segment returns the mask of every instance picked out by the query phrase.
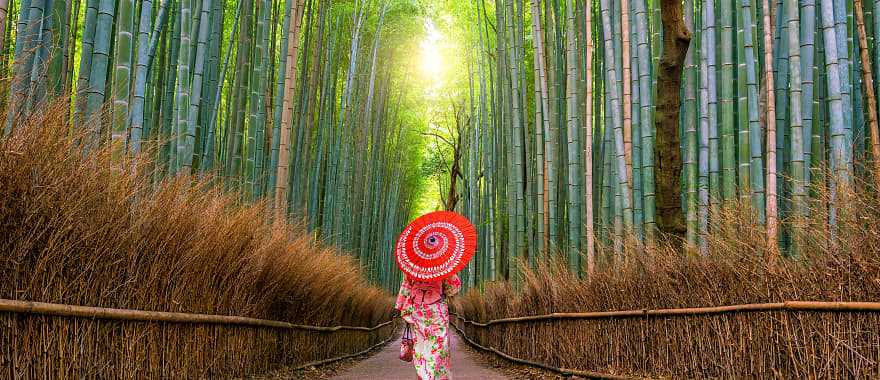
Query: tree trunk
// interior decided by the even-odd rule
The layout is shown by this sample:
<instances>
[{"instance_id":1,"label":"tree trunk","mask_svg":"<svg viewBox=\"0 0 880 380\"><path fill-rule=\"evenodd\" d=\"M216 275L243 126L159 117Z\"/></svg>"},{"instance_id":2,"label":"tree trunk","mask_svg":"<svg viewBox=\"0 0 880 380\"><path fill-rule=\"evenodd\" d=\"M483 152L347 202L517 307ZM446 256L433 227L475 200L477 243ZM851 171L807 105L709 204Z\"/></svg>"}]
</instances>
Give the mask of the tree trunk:
<instances>
[{"instance_id":1,"label":"tree trunk","mask_svg":"<svg viewBox=\"0 0 880 380\"><path fill-rule=\"evenodd\" d=\"M681 207L680 175L682 167L679 130L680 94L681 81L684 62L690 44L691 36L684 23L682 3L678 0L661 0L663 35L663 48L657 85L658 100L655 119L656 135L655 163L656 167L658 228L661 232L681 237L686 230Z\"/></svg>"},{"instance_id":2,"label":"tree trunk","mask_svg":"<svg viewBox=\"0 0 880 380\"><path fill-rule=\"evenodd\" d=\"M462 141L462 135L465 131L463 125L469 125L470 121L462 122L460 113L456 111L454 116L456 125L456 136L451 145L453 155L449 173L449 186L447 195L443 201L445 211L455 211L460 198L458 190L457 181L462 175L461 169Z\"/></svg>"}]
</instances>

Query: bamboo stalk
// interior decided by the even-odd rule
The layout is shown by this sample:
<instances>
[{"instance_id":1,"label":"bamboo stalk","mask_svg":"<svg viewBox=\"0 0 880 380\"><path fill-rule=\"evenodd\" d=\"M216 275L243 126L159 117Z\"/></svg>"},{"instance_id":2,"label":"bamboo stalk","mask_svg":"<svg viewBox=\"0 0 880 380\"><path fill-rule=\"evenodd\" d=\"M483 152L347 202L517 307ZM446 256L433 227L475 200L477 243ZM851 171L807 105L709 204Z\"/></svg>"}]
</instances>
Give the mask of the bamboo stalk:
<instances>
[{"instance_id":1,"label":"bamboo stalk","mask_svg":"<svg viewBox=\"0 0 880 380\"><path fill-rule=\"evenodd\" d=\"M844 79L840 72L847 71L840 67L842 63L838 56L839 50L838 44L839 39L836 35L833 0L821 0L821 18L826 70L829 137L830 142L829 159L832 176L831 181L831 213L829 223L835 227L837 217L836 213L837 203L849 184L851 171L848 151L851 149L847 135L847 124L846 120L849 113L846 109L844 92L842 83ZM768 206L770 200L768 192Z\"/></svg>"},{"instance_id":2,"label":"bamboo stalk","mask_svg":"<svg viewBox=\"0 0 880 380\"><path fill-rule=\"evenodd\" d=\"M683 101L681 129L684 133L681 142L683 148L682 165L682 173L684 197L683 204L685 211L685 246L688 251L693 252L698 251L698 199L697 190L698 172L697 111L697 92L698 82L697 55L700 48L698 38L693 43L698 44L693 48L689 48L685 56L682 86ZM693 0L685 0L684 5L684 20L687 30L696 30L695 8Z\"/></svg>"},{"instance_id":3,"label":"bamboo stalk","mask_svg":"<svg viewBox=\"0 0 880 380\"><path fill-rule=\"evenodd\" d=\"M566 8L567 21L566 25L567 69L567 116L568 127L567 131L568 201L568 257L569 267L573 274L580 270L580 242L582 227L580 196L581 190L578 175L581 171L579 167L580 163L578 158L579 136L579 129L577 125L577 87L576 82L578 73L576 53L574 5L572 1L568 0Z\"/></svg>"},{"instance_id":4,"label":"bamboo stalk","mask_svg":"<svg viewBox=\"0 0 880 380\"><path fill-rule=\"evenodd\" d=\"M773 56L769 0L763 0L764 50L765 79L766 99L766 151L766 179L766 211L767 225L766 229L767 235L767 259L772 262L779 256L778 235L777 190L776 161L776 124L775 101L773 85Z\"/></svg>"},{"instance_id":5,"label":"bamboo stalk","mask_svg":"<svg viewBox=\"0 0 880 380\"><path fill-rule=\"evenodd\" d=\"M802 103L802 91L800 45L800 23L798 6L799 1L789 1L789 5L785 7L788 37L789 53L789 113L790 143L789 147L791 179L791 192L793 215L797 218L802 218L807 215L807 199L806 186L804 182L804 170L805 166L804 157ZM789 253L794 255L798 254L800 244L803 237L797 224L794 228L794 240ZM803 223L800 219L794 223Z\"/></svg>"},{"instance_id":6,"label":"bamboo stalk","mask_svg":"<svg viewBox=\"0 0 880 380\"><path fill-rule=\"evenodd\" d=\"M278 219L284 219L287 214L287 203L289 160L289 143L292 118L292 101L294 94L297 56L299 44L299 26L300 20L298 11L302 4L302 0L289 0L291 4L295 4L291 11L291 19L287 40L289 45L286 58L285 79L285 87L282 112L281 127L275 196L275 207Z\"/></svg>"},{"instance_id":7,"label":"bamboo stalk","mask_svg":"<svg viewBox=\"0 0 880 380\"><path fill-rule=\"evenodd\" d=\"M202 103L202 90L208 35L208 30L211 2L213 0L202 0L201 3L198 30L193 30L196 44L195 55L196 58L192 77L191 94L187 111L187 128L184 141L184 150L181 165L184 174L191 174L195 150L197 125L199 122L198 116ZM201 132L205 133L204 128L205 122L203 119L202 124Z\"/></svg>"},{"instance_id":8,"label":"bamboo stalk","mask_svg":"<svg viewBox=\"0 0 880 380\"><path fill-rule=\"evenodd\" d=\"M595 269L595 245L593 176L593 70L592 66L593 54L592 21L592 5L590 3L584 7L584 33L586 37L585 44L585 67L586 73L585 116L583 122L586 140L584 144L584 165L583 170L585 175L584 194L585 221L586 227L586 240L585 244L586 266L585 271L588 276L593 276Z\"/></svg>"},{"instance_id":9,"label":"bamboo stalk","mask_svg":"<svg viewBox=\"0 0 880 380\"><path fill-rule=\"evenodd\" d=\"M533 37L535 44L534 60L537 80L539 84L536 89L536 109L540 111L541 120L536 120L536 131L540 131L540 141L536 142L541 160L538 164L541 181L541 209L543 213L541 223L543 233L541 237L542 241L541 249L548 249L550 240L549 230L550 218L550 190L549 185L552 172L551 167L553 163L553 152L546 143L550 136L550 113L548 97L546 63L543 33L540 22L539 0L531 0L532 25Z\"/></svg>"},{"instance_id":10,"label":"bamboo stalk","mask_svg":"<svg viewBox=\"0 0 880 380\"><path fill-rule=\"evenodd\" d=\"M623 214L623 222L627 229L631 229L633 220L632 201L629 190L630 181L627 170L626 161L624 154L625 149L624 144L623 122L619 113L614 111L620 108L620 89L616 82L616 71L612 65L606 72L606 86L610 86L610 90L605 94L610 98L611 111L605 111L611 114L613 128L614 154L616 158L616 168L617 184L620 189L626 189L621 198L621 206ZM610 11L610 5L607 0L601 0L601 7L603 32L605 36L605 56L606 62L612 62L614 58L614 45L612 39L612 31Z\"/></svg>"},{"instance_id":11,"label":"bamboo stalk","mask_svg":"<svg viewBox=\"0 0 880 380\"><path fill-rule=\"evenodd\" d=\"M854 0L854 9L858 34L859 48L862 67L863 86L865 93L869 127L871 136L872 158L874 170L875 189L880 190L880 128L878 128L877 103L874 87L874 83L869 52L862 0Z\"/></svg>"},{"instance_id":12,"label":"bamboo stalk","mask_svg":"<svg viewBox=\"0 0 880 380\"><path fill-rule=\"evenodd\" d=\"M133 36L136 11L135 0L120 0L117 6L117 15L115 23L116 33L114 52L114 62L112 78L113 91L112 95L112 125L111 144L121 151L124 149L124 145L128 139L128 126L130 118L130 95L132 71L132 59L134 43ZM144 6L151 7L148 0Z\"/></svg>"},{"instance_id":13,"label":"bamboo stalk","mask_svg":"<svg viewBox=\"0 0 880 380\"><path fill-rule=\"evenodd\" d=\"M621 72L623 112L624 149L627 171L627 176L632 176L632 107L631 74L630 47L630 23L629 10L630 12L629 0L620 0L619 5L621 14L620 19L621 41L620 40L621 52ZM632 191L630 189L625 191Z\"/></svg>"}]
</instances>

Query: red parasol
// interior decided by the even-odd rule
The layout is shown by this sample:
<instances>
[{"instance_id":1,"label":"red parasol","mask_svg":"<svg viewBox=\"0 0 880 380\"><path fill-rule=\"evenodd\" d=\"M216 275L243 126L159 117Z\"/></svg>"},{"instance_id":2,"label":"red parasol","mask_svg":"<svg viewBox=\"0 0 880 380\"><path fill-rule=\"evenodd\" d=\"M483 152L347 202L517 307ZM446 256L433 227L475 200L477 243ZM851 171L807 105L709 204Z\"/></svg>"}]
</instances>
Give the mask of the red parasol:
<instances>
[{"instance_id":1,"label":"red parasol","mask_svg":"<svg viewBox=\"0 0 880 380\"><path fill-rule=\"evenodd\" d=\"M421 281L438 281L448 278L463 269L473 256L476 250L477 238L476 229L467 218L454 212L439 211L423 215L408 225L401 234L396 244L396 259L398 265L408 278Z\"/></svg>"}]
</instances>

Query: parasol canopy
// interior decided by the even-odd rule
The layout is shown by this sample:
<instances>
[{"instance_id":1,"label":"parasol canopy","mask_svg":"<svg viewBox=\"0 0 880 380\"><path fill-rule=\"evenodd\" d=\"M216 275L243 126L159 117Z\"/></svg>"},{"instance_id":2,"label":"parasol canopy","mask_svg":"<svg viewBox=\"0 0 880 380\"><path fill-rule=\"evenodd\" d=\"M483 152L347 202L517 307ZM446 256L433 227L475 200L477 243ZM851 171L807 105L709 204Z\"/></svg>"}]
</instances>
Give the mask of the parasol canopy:
<instances>
[{"instance_id":1,"label":"parasol canopy","mask_svg":"<svg viewBox=\"0 0 880 380\"><path fill-rule=\"evenodd\" d=\"M445 279L455 274L465 267L475 253L477 242L476 230L472 223L465 217L457 213L446 211L438 211L423 215L412 222L403 230L396 244L396 260L399 267L409 279L421 281L437 281Z\"/></svg>"}]
</instances>

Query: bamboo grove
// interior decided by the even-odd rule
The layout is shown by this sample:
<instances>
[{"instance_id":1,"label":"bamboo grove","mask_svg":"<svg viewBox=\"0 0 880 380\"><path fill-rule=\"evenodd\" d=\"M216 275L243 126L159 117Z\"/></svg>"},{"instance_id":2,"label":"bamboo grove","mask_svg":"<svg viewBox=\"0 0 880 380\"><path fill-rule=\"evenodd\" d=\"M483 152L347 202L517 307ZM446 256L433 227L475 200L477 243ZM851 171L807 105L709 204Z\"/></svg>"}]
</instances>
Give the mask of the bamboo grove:
<instances>
[{"instance_id":1,"label":"bamboo grove","mask_svg":"<svg viewBox=\"0 0 880 380\"><path fill-rule=\"evenodd\" d=\"M554 251L567 259L570 269L586 275L602 262L612 264L662 243L669 234L682 236L687 251L705 255L713 216L721 207L742 207L767 229L768 260L776 256L799 257L798 240L811 231L797 221L808 220L815 207L831 209L824 223L833 231L839 216L834 211L856 185L874 188L875 157L879 156L874 78L880 56L874 35L880 28L880 2L835 0L727 0L723 1L573 0L474 0L454 23L468 31L464 49L471 50L468 75L470 124L459 131L464 142L461 210L480 225L482 258L475 263L469 284L516 277L518 259L533 265ZM681 53L680 76L672 70L676 51ZM664 87L664 79L673 79L674 88Z\"/></svg>"},{"instance_id":2,"label":"bamboo grove","mask_svg":"<svg viewBox=\"0 0 880 380\"><path fill-rule=\"evenodd\" d=\"M318 238L338 246L358 257L372 280L390 288L398 281L391 254L395 236L411 215L418 179L412 172L418 148L411 129L417 119L406 108L411 101L410 88L399 83L406 79L405 65L389 64L404 53L418 36L401 32L412 28L418 9L408 2L303 0L67 0L0 0L2 68L10 80L2 93L6 112L3 129L8 135L18 123L52 102L68 101L71 136L78 136L85 151L109 144L116 154L144 158L137 170L152 170L157 181L179 175L195 175L242 194L243 201L264 202L276 209L279 217L305 221Z\"/></svg>"}]
</instances>

